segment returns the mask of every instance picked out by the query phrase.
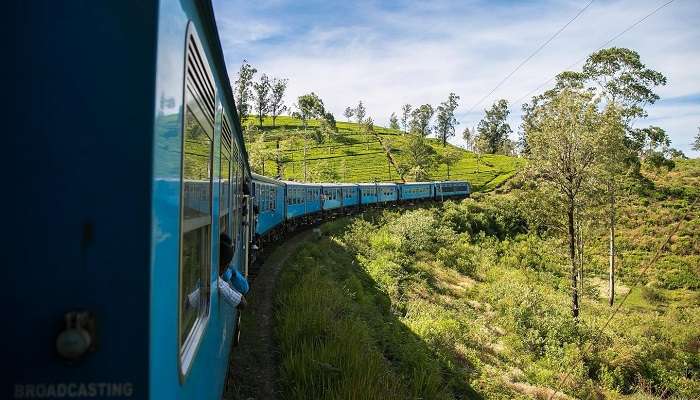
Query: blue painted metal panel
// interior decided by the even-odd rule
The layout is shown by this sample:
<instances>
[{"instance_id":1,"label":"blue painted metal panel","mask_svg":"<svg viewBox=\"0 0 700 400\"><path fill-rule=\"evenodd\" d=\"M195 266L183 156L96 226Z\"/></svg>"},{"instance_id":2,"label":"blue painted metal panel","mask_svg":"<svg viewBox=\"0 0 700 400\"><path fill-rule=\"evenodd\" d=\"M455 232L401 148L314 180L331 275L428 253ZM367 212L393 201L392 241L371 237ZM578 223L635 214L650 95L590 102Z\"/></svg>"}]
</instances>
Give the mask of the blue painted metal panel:
<instances>
[{"instance_id":1,"label":"blue painted metal panel","mask_svg":"<svg viewBox=\"0 0 700 400\"><path fill-rule=\"evenodd\" d=\"M433 197L434 184L427 182L417 182L415 183L408 183L399 185L400 189L400 195L402 200L413 200L429 198Z\"/></svg>"},{"instance_id":2,"label":"blue painted metal panel","mask_svg":"<svg viewBox=\"0 0 700 400\"><path fill-rule=\"evenodd\" d=\"M151 179L155 85L156 23L157 8L155 3L116 2L108 6L90 2L15 2L10 2L10 48L17 51L5 57L11 83L6 122L3 161L13 183L2 192L5 208L4 228L13 238L3 249L5 281L10 290L6 321L11 324L4 332L3 358L9 365L2 380L1 397L8 398L32 385L65 384L93 384L112 381L135 398L148 397L149 337L149 257L151 225ZM82 361L70 366L56 355L55 343L64 321L64 313L75 310L88 310L96 315L98 346Z\"/></svg>"},{"instance_id":3,"label":"blue painted metal panel","mask_svg":"<svg viewBox=\"0 0 700 400\"><path fill-rule=\"evenodd\" d=\"M287 191L286 198L287 209L286 216L287 219L291 219L308 214L316 212L320 210L320 205L318 191L321 187L314 187L313 185L309 185L286 182Z\"/></svg>"},{"instance_id":4,"label":"blue painted metal panel","mask_svg":"<svg viewBox=\"0 0 700 400\"><path fill-rule=\"evenodd\" d=\"M377 185L368 183L362 183L358 184L360 195L360 204L372 204L377 203L378 196Z\"/></svg>"},{"instance_id":5,"label":"blue painted metal panel","mask_svg":"<svg viewBox=\"0 0 700 400\"><path fill-rule=\"evenodd\" d=\"M398 200L398 189L396 184L377 184L377 202L393 202Z\"/></svg>"},{"instance_id":6,"label":"blue painted metal panel","mask_svg":"<svg viewBox=\"0 0 700 400\"><path fill-rule=\"evenodd\" d=\"M468 196L471 192L471 188L468 182L464 181L444 181L435 183L436 193L436 197L464 196Z\"/></svg>"},{"instance_id":7,"label":"blue painted metal panel","mask_svg":"<svg viewBox=\"0 0 700 400\"><path fill-rule=\"evenodd\" d=\"M342 188L343 198L343 207L353 207L359 205L359 186L355 185L349 185Z\"/></svg>"},{"instance_id":8,"label":"blue painted metal panel","mask_svg":"<svg viewBox=\"0 0 700 400\"><path fill-rule=\"evenodd\" d=\"M309 185L305 185L306 195L306 214L311 214L315 213L320 212L322 208L321 199L321 193L322 189L321 185L307 184Z\"/></svg>"},{"instance_id":9,"label":"blue painted metal panel","mask_svg":"<svg viewBox=\"0 0 700 400\"><path fill-rule=\"evenodd\" d=\"M235 107L227 95L228 83L220 54L218 39L211 35L213 21L202 13L202 8L193 1L164 0L160 2L158 30L158 44L155 98L152 102L156 117L154 142L153 217L151 260L151 323L149 361L149 373L151 384L150 397L176 399L212 399L221 397L237 312L220 301L215 283L218 276L219 187L217 183L219 168L215 166L214 184L212 194L211 286L209 315L194 358L186 376L181 376L178 368L179 350L178 334L180 229L179 211L180 207L182 140L182 120L185 44L187 25L191 21L199 37L216 85L217 99L217 113L226 112L230 117L233 141L238 143L238 149L244 149L240 133L237 129ZM220 151L220 119L217 115L214 137L213 164L218 167ZM242 241L238 240L233 267L241 270L243 252Z\"/></svg>"},{"instance_id":10,"label":"blue painted metal panel","mask_svg":"<svg viewBox=\"0 0 700 400\"><path fill-rule=\"evenodd\" d=\"M256 175L253 179L255 190L255 202L258 208L258 221L256 225L256 234L263 235L284 222L285 214L285 185L281 182L272 180L268 178L264 179Z\"/></svg>"},{"instance_id":11,"label":"blue painted metal panel","mask_svg":"<svg viewBox=\"0 0 700 400\"><path fill-rule=\"evenodd\" d=\"M324 184L322 186L322 210L329 210L336 209L342 207L342 185Z\"/></svg>"}]
</instances>

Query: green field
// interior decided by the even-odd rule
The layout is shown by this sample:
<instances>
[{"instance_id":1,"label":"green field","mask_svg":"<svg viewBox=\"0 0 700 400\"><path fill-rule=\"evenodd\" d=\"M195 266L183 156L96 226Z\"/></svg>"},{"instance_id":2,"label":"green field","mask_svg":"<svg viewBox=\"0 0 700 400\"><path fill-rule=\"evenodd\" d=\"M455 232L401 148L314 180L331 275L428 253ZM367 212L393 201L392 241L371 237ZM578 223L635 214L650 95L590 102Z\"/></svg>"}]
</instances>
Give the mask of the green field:
<instances>
[{"instance_id":1,"label":"green field","mask_svg":"<svg viewBox=\"0 0 700 400\"><path fill-rule=\"evenodd\" d=\"M312 181L313 172L323 169L336 171L336 181L349 182L400 182L398 174L389 164L386 154L378 140L374 136L362 134L355 123L337 122L338 134L330 140L320 144L310 140L304 140L304 131L300 120L289 117L278 117L274 129L271 118L265 118L262 129L266 149L270 151L270 159L265 162L264 175L274 177L278 175L276 160L278 156L284 160L281 175L282 179L304 181L304 164L306 159L307 181ZM459 149L463 156L450 170L449 179L468 180L477 191L488 191L501 184L516 172L525 163L522 159L500 155L484 155L478 158L474 153ZM406 135L396 130L375 126L374 131L379 134L385 143L390 143L394 155L399 158L408 141ZM448 180L447 166L438 164L429 174L431 180ZM429 139L428 143L440 154L444 153L444 149L437 139ZM309 121L309 131L318 126L319 121ZM257 123L256 119L250 118L246 124ZM278 139L280 150L276 151ZM251 143L247 143L247 147L251 148ZM260 168L257 173L264 173ZM304 149L306 145L306 157Z\"/></svg>"}]
</instances>

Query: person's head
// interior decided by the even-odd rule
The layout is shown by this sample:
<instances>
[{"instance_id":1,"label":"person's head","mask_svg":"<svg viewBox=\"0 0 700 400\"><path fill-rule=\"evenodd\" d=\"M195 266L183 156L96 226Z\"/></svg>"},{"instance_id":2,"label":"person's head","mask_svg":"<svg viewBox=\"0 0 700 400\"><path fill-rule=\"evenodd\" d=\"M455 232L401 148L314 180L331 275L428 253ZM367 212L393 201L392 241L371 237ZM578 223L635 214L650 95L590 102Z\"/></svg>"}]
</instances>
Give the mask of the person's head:
<instances>
[{"instance_id":1,"label":"person's head","mask_svg":"<svg viewBox=\"0 0 700 400\"><path fill-rule=\"evenodd\" d=\"M227 234L223 233L220 236L220 253L219 257L220 263L219 273L223 274L232 260L234 255L234 252L232 240Z\"/></svg>"}]
</instances>

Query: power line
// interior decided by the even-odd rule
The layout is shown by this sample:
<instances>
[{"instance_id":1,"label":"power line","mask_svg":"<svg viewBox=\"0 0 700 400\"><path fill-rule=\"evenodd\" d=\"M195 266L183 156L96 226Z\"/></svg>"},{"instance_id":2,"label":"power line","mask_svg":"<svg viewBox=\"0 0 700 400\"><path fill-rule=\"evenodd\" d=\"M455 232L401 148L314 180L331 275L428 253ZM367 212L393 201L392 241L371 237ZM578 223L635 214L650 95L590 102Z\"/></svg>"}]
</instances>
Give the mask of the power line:
<instances>
[{"instance_id":1,"label":"power line","mask_svg":"<svg viewBox=\"0 0 700 400\"><path fill-rule=\"evenodd\" d=\"M640 24L663 8L675 1L676 0L671 0L661 5L648 14L643 17L598 47L595 51L597 51L605 47L620 37ZM519 103L529 96L533 93L539 90L551 82L555 79L557 75L554 75L546 81L517 100L513 103ZM565 70L569 70L584 61L589 57L585 56L574 63L566 67Z\"/></svg>"},{"instance_id":2,"label":"power line","mask_svg":"<svg viewBox=\"0 0 700 400\"><path fill-rule=\"evenodd\" d=\"M483 97L468 110L467 113L471 112L475 108L479 105L498 89L501 86L514 74L531 59L537 54L561 33L588 8L596 0L590 0L579 12L557 31L550 37L532 53L527 57L512 71L495 86L488 94Z\"/></svg>"}]
</instances>

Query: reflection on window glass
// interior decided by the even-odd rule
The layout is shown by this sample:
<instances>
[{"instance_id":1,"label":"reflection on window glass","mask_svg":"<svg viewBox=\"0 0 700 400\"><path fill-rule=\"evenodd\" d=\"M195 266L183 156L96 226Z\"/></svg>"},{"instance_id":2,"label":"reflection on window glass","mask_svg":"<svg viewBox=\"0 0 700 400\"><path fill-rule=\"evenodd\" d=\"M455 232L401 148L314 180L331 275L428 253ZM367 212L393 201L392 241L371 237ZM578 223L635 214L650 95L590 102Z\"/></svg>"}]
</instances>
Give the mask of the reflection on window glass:
<instances>
[{"instance_id":1,"label":"reflection on window glass","mask_svg":"<svg viewBox=\"0 0 700 400\"><path fill-rule=\"evenodd\" d=\"M230 166L231 168L230 142L227 143L225 136L222 140L220 167L220 181L221 185L220 190L220 200L219 198L221 219L220 226L221 232L227 233L230 237L229 220L230 194Z\"/></svg>"},{"instance_id":2,"label":"reflection on window glass","mask_svg":"<svg viewBox=\"0 0 700 400\"><path fill-rule=\"evenodd\" d=\"M182 303L180 315L180 345L184 345L196 325L198 317L204 316L208 313L211 234L212 156L212 141L209 132L204 129L188 106L185 116L183 158L183 211L182 226L180 296Z\"/></svg>"}]
</instances>

